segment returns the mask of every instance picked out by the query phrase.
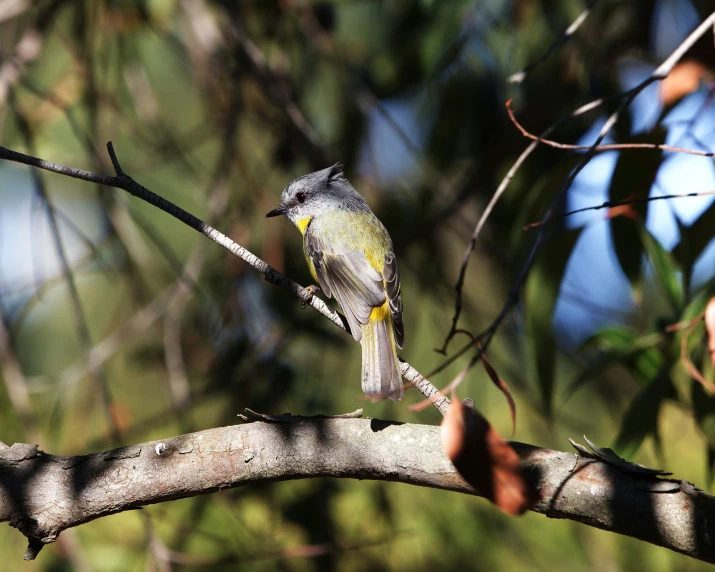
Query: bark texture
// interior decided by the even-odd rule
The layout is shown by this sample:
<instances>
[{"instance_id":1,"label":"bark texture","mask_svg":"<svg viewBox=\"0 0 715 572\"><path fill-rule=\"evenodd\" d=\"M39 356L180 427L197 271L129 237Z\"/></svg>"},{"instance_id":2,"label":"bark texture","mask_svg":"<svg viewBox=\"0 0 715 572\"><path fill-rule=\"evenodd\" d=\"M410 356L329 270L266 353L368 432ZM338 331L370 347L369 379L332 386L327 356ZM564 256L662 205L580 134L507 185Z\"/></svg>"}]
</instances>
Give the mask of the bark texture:
<instances>
[{"instance_id":1,"label":"bark texture","mask_svg":"<svg viewBox=\"0 0 715 572\"><path fill-rule=\"evenodd\" d=\"M355 478L393 481L469 494L479 494L460 477L442 451L439 427L366 419L334 419L302 418L282 423L255 422L203 431L84 456L64 457L43 453L37 445L17 444L0 450L0 519L19 529L30 541L25 557L33 559L44 544L55 541L61 531L103 516L151 504L259 482L318 477ZM682 481L632 475L604 463L565 453L513 442L524 469L542 497L533 510L551 517L565 518L646 541L710 562L715 562L715 498Z\"/></svg>"}]
</instances>

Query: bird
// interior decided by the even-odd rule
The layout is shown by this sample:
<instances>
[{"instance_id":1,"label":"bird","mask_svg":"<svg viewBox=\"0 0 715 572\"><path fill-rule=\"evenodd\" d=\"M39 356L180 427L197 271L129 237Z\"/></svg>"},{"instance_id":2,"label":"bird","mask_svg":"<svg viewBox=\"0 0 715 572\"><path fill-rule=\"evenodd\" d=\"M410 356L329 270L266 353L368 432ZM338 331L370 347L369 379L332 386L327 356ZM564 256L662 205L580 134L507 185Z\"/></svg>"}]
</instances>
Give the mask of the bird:
<instances>
[{"instance_id":1,"label":"bird","mask_svg":"<svg viewBox=\"0 0 715 572\"><path fill-rule=\"evenodd\" d=\"M398 402L403 396L403 384L397 350L404 347L403 307L399 272L391 238L384 226L371 210L366 202L345 177L341 162L330 167L304 175L290 182L283 190L279 207L269 212L266 217L285 216L298 228L303 237L303 250L311 275L318 285L310 288L312 293L319 289L329 298L334 297L345 315L351 334L362 345L362 390L367 397L374 400L385 398Z\"/></svg>"}]
</instances>

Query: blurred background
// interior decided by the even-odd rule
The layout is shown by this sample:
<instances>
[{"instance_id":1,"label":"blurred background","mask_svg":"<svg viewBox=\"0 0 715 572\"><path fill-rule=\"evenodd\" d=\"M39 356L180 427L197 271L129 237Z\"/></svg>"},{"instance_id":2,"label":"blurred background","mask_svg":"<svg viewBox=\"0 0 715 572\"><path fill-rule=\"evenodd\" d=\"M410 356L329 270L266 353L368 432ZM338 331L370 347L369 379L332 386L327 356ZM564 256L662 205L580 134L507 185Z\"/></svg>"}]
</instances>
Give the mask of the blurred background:
<instances>
[{"instance_id":1,"label":"blurred background","mask_svg":"<svg viewBox=\"0 0 715 572\"><path fill-rule=\"evenodd\" d=\"M441 0L246 1L192 0L0 0L0 143L6 147L78 168L113 175L104 144L112 140L124 170L146 187L198 216L305 286L310 283L298 232L286 220L264 219L290 180L338 161L391 233L401 268L407 342L402 356L425 375L444 361L440 348L451 325L459 267L474 226L504 176L529 143L508 119L507 99L525 128L537 134L587 102L618 95L646 78L714 8L711 0ZM237 422L244 407L266 413L333 414L365 407L366 415L416 423L439 424L437 411L407 412L422 397L411 389L401 404L360 402L360 350L350 337L270 284L243 262L169 216L125 193L5 162L0 167L0 441L31 442L54 454L80 454ZM502 324L487 354L515 395L518 416L515 440L562 450L582 434L634 461L671 471L711 492L715 454L715 399L706 387L714 381L701 316L714 287L715 174L712 158L651 150L612 151L596 154L565 195L557 192L583 155L542 145L521 165L480 235L465 277L460 327L479 334L498 316L540 230L522 228L541 219L553 201L557 216L514 309ZM0 555L10 570L322 570L443 569L498 570L700 570L705 564L638 541L534 514L510 519L482 499L397 484L340 480L309 480L248 487L119 514L67 531L30 564L21 562L26 539L4 523L0 528ZM652 84L639 95L608 136L606 143L664 143L707 153L715 151L714 52L709 32L688 53L665 82ZM512 431L508 406L483 372L474 368L460 388L505 437ZM588 146L621 100L613 97L595 110L561 123L551 139ZM442 387L470 360L467 354L431 380ZM625 200L632 204L563 216L573 210ZM586 10L588 16L569 39L561 34ZM644 202L645 198L689 193L700 196ZM448 356L469 340L459 333L448 348Z\"/></svg>"}]
</instances>

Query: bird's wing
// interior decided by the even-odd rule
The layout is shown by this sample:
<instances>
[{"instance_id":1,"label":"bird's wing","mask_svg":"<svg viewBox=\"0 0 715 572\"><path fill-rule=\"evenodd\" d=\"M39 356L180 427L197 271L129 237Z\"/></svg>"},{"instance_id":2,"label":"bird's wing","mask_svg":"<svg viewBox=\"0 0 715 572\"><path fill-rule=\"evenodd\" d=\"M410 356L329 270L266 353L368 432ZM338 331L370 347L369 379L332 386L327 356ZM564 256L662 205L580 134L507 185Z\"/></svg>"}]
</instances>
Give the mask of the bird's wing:
<instances>
[{"instance_id":1,"label":"bird's wing","mask_svg":"<svg viewBox=\"0 0 715 572\"><path fill-rule=\"evenodd\" d=\"M399 271L397 265L396 258L393 252L389 252L385 257L385 263L382 271L386 292L389 302L389 306L394 326L395 340L398 347L402 349L404 345L404 327L402 315L403 311Z\"/></svg>"},{"instance_id":2,"label":"bird's wing","mask_svg":"<svg viewBox=\"0 0 715 572\"><path fill-rule=\"evenodd\" d=\"M313 263L320 286L327 297L334 296L345 314L353 336L358 342L362 336L362 325L367 324L373 308L382 306L388 296L382 274L373 268L363 253L355 250L342 249L333 244L324 243L315 237L309 230L304 235L306 252ZM397 289L399 293L399 279Z\"/></svg>"}]
</instances>

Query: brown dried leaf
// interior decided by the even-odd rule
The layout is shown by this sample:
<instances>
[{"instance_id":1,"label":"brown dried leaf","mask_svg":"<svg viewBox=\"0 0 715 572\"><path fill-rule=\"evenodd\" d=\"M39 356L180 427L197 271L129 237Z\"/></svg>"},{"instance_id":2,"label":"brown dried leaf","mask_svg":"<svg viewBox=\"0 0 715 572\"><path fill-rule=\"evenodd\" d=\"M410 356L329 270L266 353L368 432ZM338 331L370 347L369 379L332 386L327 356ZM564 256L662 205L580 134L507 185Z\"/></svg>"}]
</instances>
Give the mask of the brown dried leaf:
<instances>
[{"instance_id":1,"label":"brown dried leaf","mask_svg":"<svg viewBox=\"0 0 715 572\"><path fill-rule=\"evenodd\" d=\"M705 324L708 337L708 349L713 369L715 369L715 297L712 297L709 301L706 307L705 314Z\"/></svg>"},{"instance_id":2,"label":"brown dried leaf","mask_svg":"<svg viewBox=\"0 0 715 572\"><path fill-rule=\"evenodd\" d=\"M516 405L508 385L499 376L496 371L487 359L485 352L482 351L481 358L482 365L492 381L496 386L502 392L506 398L509 406L512 422L512 436L515 432L516 428Z\"/></svg>"},{"instance_id":3,"label":"brown dried leaf","mask_svg":"<svg viewBox=\"0 0 715 572\"><path fill-rule=\"evenodd\" d=\"M667 106L675 103L687 95L698 89L701 81L707 79L709 75L707 67L695 61L683 61L675 66L668 76L660 83L660 97L663 104Z\"/></svg>"},{"instance_id":4,"label":"brown dried leaf","mask_svg":"<svg viewBox=\"0 0 715 572\"><path fill-rule=\"evenodd\" d=\"M517 515L522 514L534 504L538 495L526 479L520 467L518 455L514 450L477 411L464 405L453 393L450 408L441 425L442 444L446 454L462 477L482 495L508 514Z\"/></svg>"},{"instance_id":5,"label":"brown dried leaf","mask_svg":"<svg viewBox=\"0 0 715 572\"><path fill-rule=\"evenodd\" d=\"M625 205L617 205L609 208L606 212L606 218L610 219L622 216L628 219L633 220L638 220L639 216L640 216L636 209L630 203ZM630 196L628 200L635 197Z\"/></svg>"}]
</instances>

